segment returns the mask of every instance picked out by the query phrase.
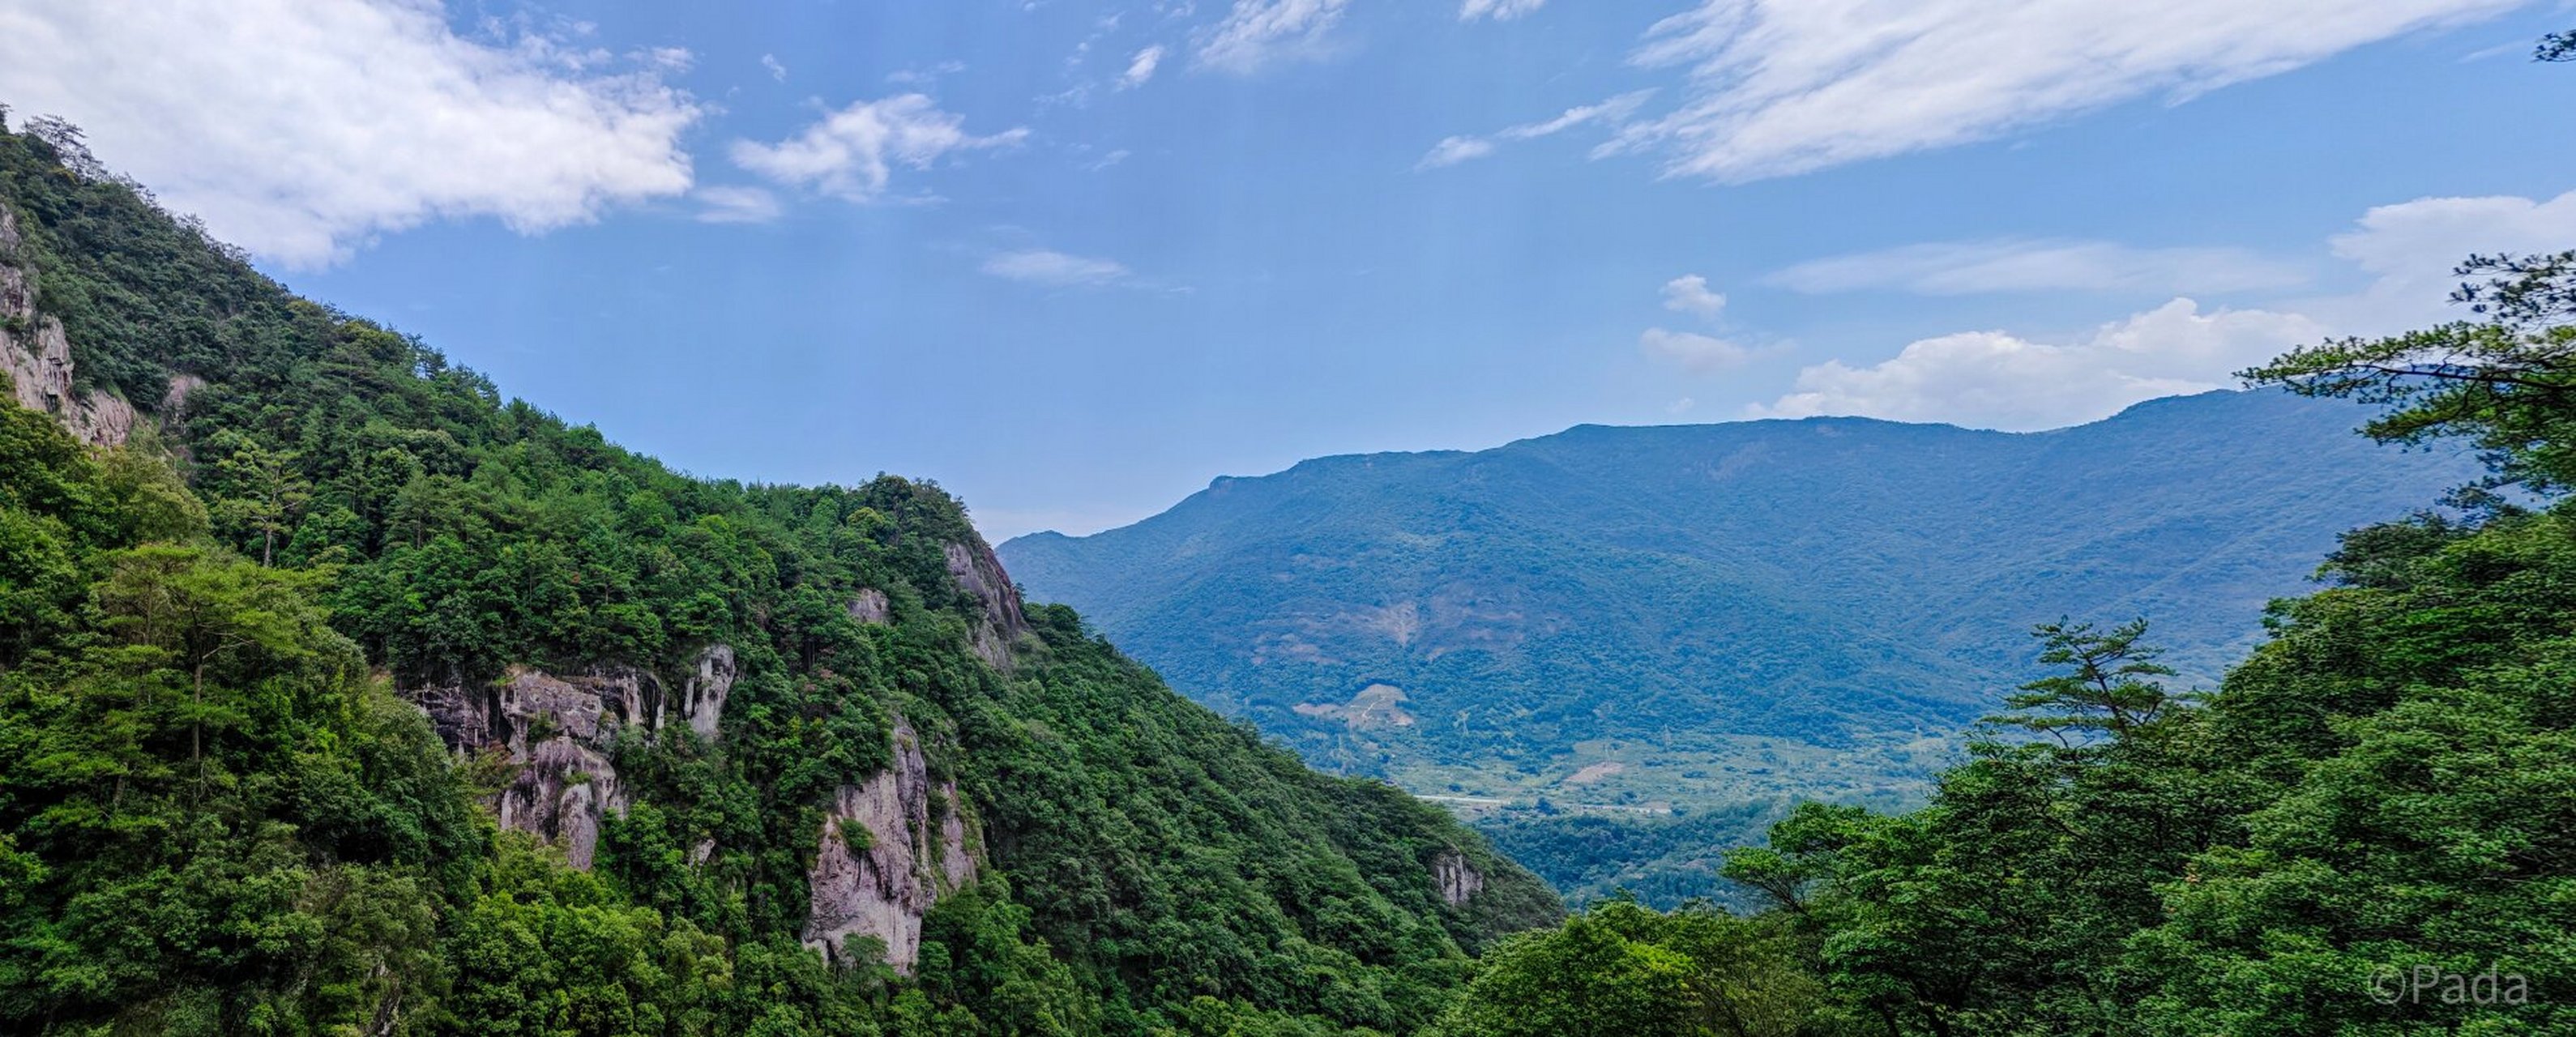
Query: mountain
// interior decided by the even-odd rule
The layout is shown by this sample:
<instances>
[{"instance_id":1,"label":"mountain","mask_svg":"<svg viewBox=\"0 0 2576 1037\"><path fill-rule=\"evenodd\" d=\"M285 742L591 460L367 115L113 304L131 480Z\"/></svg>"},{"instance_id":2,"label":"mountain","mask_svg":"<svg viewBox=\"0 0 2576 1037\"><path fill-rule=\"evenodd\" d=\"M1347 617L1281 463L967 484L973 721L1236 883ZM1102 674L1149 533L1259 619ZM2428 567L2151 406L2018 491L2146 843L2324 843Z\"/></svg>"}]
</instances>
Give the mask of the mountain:
<instances>
[{"instance_id":1,"label":"mountain","mask_svg":"<svg viewBox=\"0 0 2576 1037\"><path fill-rule=\"evenodd\" d=\"M1380 783L1327 776L1172 691L1060 605L1026 606L960 503L930 483L883 476L861 486L784 487L690 478L515 399L416 340L295 296L89 159L71 128L44 119L0 136L0 354L19 407L0 406L0 1031L15 1033L510 1034L1315 1034L1412 1032L1442 1009L1484 945L1563 915L1549 889L1444 812Z\"/></svg>"},{"instance_id":2,"label":"mountain","mask_svg":"<svg viewBox=\"0 0 2576 1037\"><path fill-rule=\"evenodd\" d=\"M2405 514L2480 471L2459 452L2401 452L2352 435L2361 409L2274 393L2220 392L2146 402L2097 424L2025 435L1844 417L1664 427L1581 427L1488 450L1325 457L1261 478L1222 478L1161 515L1095 536L1025 535L999 549L1033 598L1069 603L1189 696L1277 735L1320 766L1377 777L1474 809L1510 803L1649 814L1805 795L1859 801L1904 799L1955 752L1961 730L2034 672L2030 627L2064 617L2112 623L2143 615L2185 678L2206 681L2257 642L2267 601L2296 592L2344 528Z\"/></svg>"}]
</instances>

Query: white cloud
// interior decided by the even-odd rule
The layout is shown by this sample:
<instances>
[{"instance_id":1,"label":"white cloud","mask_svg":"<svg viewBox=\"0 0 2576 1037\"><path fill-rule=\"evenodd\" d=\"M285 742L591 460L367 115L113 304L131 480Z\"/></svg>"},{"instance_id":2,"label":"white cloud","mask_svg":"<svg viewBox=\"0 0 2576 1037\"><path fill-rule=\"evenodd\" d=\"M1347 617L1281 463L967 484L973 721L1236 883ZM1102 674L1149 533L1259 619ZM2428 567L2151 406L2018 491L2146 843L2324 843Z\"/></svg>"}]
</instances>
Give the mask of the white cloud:
<instances>
[{"instance_id":1,"label":"white cloud","mask_svg":"<svg viewBox=\"0 0 2576 1037\"><path fill-rule=\"evenodd\" d=\"M774 80L784 82L788 74L787 66L772 54L763 54L760 59L761 66L770 73Z\"/></svg>"},{"instance_id":2,"label":"white cloud","mask_svg":"<svg viewBox=\"0 0 2576 1037\"><path fill-rule=\"evenodd\" d=\"M1120 89L1128 89L1143 85L1154 76L1166 52L1166 48L1159 44L1146 47L1136 53L1131 60L1129 66L1120 77L1118 85Z\"/></svg>"},{"instance_id":3,"label":"white cloud","mask_svg":"<svg viewBox=\"0 0 2576 1037\"><path fill-rule=\"evenodd\" d=\"M1675 400L1666 407L1667 413L1678 416L1693 410L1697 405L1697 401L1693 398L1685 396Z\"/></svg>"},{"instance_id":4,"label":"white cloud","mask_svg":"<svg viewBox=\"0 0 2576 1037\"><path fill-rule=\"evenodd\" d=\"M1709 289L1706 279L1700 275L1687 275L1668 282L1662 289L1665 309L1693 314L1709 319L1717 318L1727 304L1726 297Z\"/></svg>"},{"instance_id":5,"label":"white cloud","mask_svg":"<svg viewBox=\"0 0 2576 1037\"><path fill-rule=\"evenodd\" d=\"M1326 52L1329 33L1343 18L1348 0L1236 0L1226 17L1196 34L1194 60L1199 66L1237 73L1250 73L1282 60L1317 56Z\"/></svg>"},{"instance_id":6,"label":"white cloud","mask_svg":"<svg viewBox=\"0 0 2576 1037\"><path fill-rule=\"evenodd\" d=\"M595 70L620 62L553 37L527 36L506 44L460 39L431 0L0 0L0 97L24 114L58 114L80 124L103 161L145 183L171 208L201 216L215 235L294 266L330 263L372 236L443 218L494 217L524 234L589 221L614 205L687 192L693 172L677 138L700 114L688 95L660 84L652 70L686 58L683 50L645 52L623 62L642 71L605 75Z\"/></svg>"},{"instance_id":7,"label":"white cloud","mask_svg":"<svg viewBox=\"0 0 2576 1037\"><path fill-rule=\"evenodd\" d=\"M1986 139L2030 125L2157 93L2178 101L2233 83L2281 73L2376 40L2478 20L2527 4L2528 0L2134 0L1916 0L1701 0L1699 7L1654 25L1633 60L1644 66L1686 66L1695 91L1686 103L1663 118L1632 127L1606 150L1666 148L1669 172L1739 182Z\"/></svg>"},{"instance_id":8,"label":"white cloud","mask_svg":"<svg viewBox=\"0 0 2576 1037\"><path fill-rule=\"evenodd\" d=\"M1537 11L1544 5L1545 0L1463 0L1458 14L1461 21L1470 21L1489 16L1496 20L1512 20Z\"/></svg>"},{"instance_id":9,"label":"white cloud","mask_svg":"<svg viewBox=\"0 0 2576 1037\"><path fill-rule=\"evenodd\" d=\"M1597 104L1571 108L1551 119L1508 127L1488 137L1452 136L1439 142L1417 164L1416 169L1440 168L1493 154L1500 141L1519 141L1541 138L1591 123L1601 123L1617 126L1623 124L1655 93L1651 89L1615 96Z\"/></svg>"},{"instance_id":10,"label":"white cloud","mask_svg":"<svg viewBox=\"0 0 2576 1037\"><path fill-rule=\"evenodd\" d=\"M1053 287L1102 286L1128 281L1133 273L1121 263L1103 258L1078 256L1044 249L1030 249L997 254L987 259L981 268L986 274L1011 280Z\"/></svg>"},{"instance_id":11,"label":"white cloud","mask_svg":"<svg viewBox=\"0 0 2576 1037\"><path fill-rule=\"evenodd\" d=\"M1965 332L1916 341L1887 361L1861 368L1834 361L1805 368L1797 375L1796 391L1767 406L1750 407L1751 416L1786 417L1839 414L2017 430L2052 428L2096 420L2145 399L2233 386L2232 372L2263 362L2294 345L2317 340L2326 328L2303 315L2255 310L2202 311L2194 300L2182 298L2062 343L2039 342L2000 331Z\"/></svg>"},{"instance_id":12,"label":"white cloud","mask_svg":"<svg viewBox=\"0 0 2576 1037\"><path fill-rule=\"evenodd\" d=\"M731 158L743 168L783 184L808 187L849 201L865 202L878 199L888 190L895 165L924 169L949 153L1007 146L1023 141L1029 131L1020 127L987 137L966 134L961 116L941 110L924 94L906 94L880 100L855 102L813 124L794 137L772 144L736 140L730 149Z\"/></svg>"},{"instance_id":13,"label":"white cloud","mask_svg":"<svg viewBox=\"0 0 2576 1037\"><path fill-rule=\"evenodd\" d=\"M1451 136L1437 143L1416 165L1417 170L1446 167L1490 155L1497 149L1491 140L1468 136Z\"/></svg>"},{"instance_id":14,"label":"white cloud","mask_svg":"<svg viewBox=\"0 0 2576 1037\"><path fill-rule=\"evenodd\" d=\"M701 222L725 224L770 222L781 216L782 208L777 198L769 191L754 187L728 186L707 186L697 189L692 196L703 205L696 217Z\"/></svg>"},{"instance_id":15,"label":"white cloud","mask_svg":"<svg viewBox=\"0 0 2576 1037\"><path fill-rule=\"evenodd\" d=\"M2470 254L2554 252L2576 247L2576 191L2545 201L2509 196L2427 198L2376 207L2365 213L2354 230L2330 239L2332 252L2375 276L2369 287L2353 297L2310 300L2303 304L2357 334L2385 333L2461 315L2445 306L2447 295L2459 282L2451 270Z\"/></svg>"},{"instance_id":16,"label":"white cloud","mask_svg":"<svg viewBox=\"0 0 2576 1037\"><path fill-rule=\"evenodd\" d=\"M2188 297L2074 337L2046 342L2003 331L1969 332L1919 340L1886 361L1862 367L1834 361L1807 367L1797 376L1796 391L1749 412L1757 416L1856 414L2010 429L2046 428L2093 420L2147 398L2235 385L2234 372L2262 363L2295 346L2343 335L2385 335L2464 315L2444 302L2457 280L2452 268L2468 254L2552 252L2576 245L2576 191L2545 201L2510 196L2427 198L2369 209L2352 230L2329 239L2329 250L2371 279L2348 294L2281 300L2261 309L2204 311Z\"/></svg>"},{"instance_id":17,"label":"white cloud","mask_svg":"<svg viewBox=\"0 0 2576 1037\"><path fill-rule=\"evenodd\" d=\"M1891 288L1930 296L2038 290L2140 290L2170 293L2218 293L2294 286L2307 280L2302 270L2235 248L2134 248L2106 242L2009 239L1929 243L1807 261L1767 276L1764 283L1810 294Z\"/></svg>"},{"instance_id":18,"label":"white cloud","mask_svg":"<svg viewBox=\"0 0 2576 1037\"><path fill-rule=\"evenodd\" d=\"M1709 373L1739 366L1752 358L1752 350L1734 342L1702 334L1650 328L1640 336L1641 350L1650 357L1671 363L1691 372Z\"/></svg>"}]
</instances>

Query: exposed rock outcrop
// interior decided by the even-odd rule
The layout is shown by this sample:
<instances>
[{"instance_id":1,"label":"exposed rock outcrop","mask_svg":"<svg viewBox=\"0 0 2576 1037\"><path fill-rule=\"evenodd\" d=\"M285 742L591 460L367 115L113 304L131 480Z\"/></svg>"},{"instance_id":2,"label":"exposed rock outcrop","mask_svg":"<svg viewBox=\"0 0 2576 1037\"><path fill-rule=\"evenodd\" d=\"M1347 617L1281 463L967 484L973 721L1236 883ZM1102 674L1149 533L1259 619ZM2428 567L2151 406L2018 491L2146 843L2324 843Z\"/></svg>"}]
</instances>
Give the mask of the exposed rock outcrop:
<instances>
[{"instance_id":1,"label":"exposed rock outcrop","mask_svg":"<svg viewBox=\"0 0 2576 1037\"><path fill-rule=\"evenodd\" d=\"M723 709L736 676L736 659L731 646L718 644L710 647L699 655L695 672L684 682L678 705L689 727L702 738L713 740L717 737ZM655 727L659 729L661 721L657 715Z\"/></svg>"},{"instance_id":2,"label":"exposed rock outcrop","mask_svg":"<svg viewBox=\"0 0 2576 1037\"><path fill-rule=\"evenodd\" d=\"M848 605L848 615L854 620L865 625L883 625L891 622L891 605L889 597L884 591L872 588L861 588Z\"/></svg>"},{"instance_id":3,"label":"exposed rock outcrop","mask_svg":"<svg viewBox=\"0 0 2576 1037\"><path fill-rule=\"evenodd\" d=\"M622 727L637 725L656 734L668 725L684 723L704 737L715 738L737 668L731 647L714 644L700 653L677 698L671 698L653 673L631 668L605 667L566 677L527 667L513 667L501 682L487 686L439 686L410 691L450 748L466 752L501 749L518 769L494 805L502 827L529 832L563 847L575 867L590 867L604 817L625 811L629 797L607 752Z\"/></svg>"},{"instance_id":4,"label":"exposed rock outcrop","mask_svg":"<svg viewBox=\"0 0 2576 1037\"><path fill-rule=\"evenodd\" d=\"M1432 860L1432 875L1444 901L1453 908L1462 906L1483 890L1485 878L1461 853L1453 849L1444 851Z\"/></svg>"},{"instance_id":5,"label":"exposed rock outcrop","mask_svg":"<svg viewBox=\"0 0 2576 1037\"><path fill-rule=\"evenodd\" d=\"M809 876L810 908L802 939L837 965L862 959L853 941L874 940L882 946L883 960L900 974L910 975L918 960L922 919L938 898L971 882L977 870L965 807L952 780L933 784L915 730L898 718L893 736L894 766L863 784L839 789L822 831L817 857Z\"/></svg>"},{"instance_id":6,"label":"exposed rock outcrop","mask_svg":"<svg viewBox=\"0 0 2576 1037\"><path fill-rule=\"evenodd\" d=\"M23 239L12 212L0 206L0 368L10 375L18 404L57 416L76 437L94 445L118 445L130 438L138 415L127 401L107 392L91 393L75 390L70 344L60 321L36 312L37 276L22 254Z\"/></svg>"},{"instance_id":7,"label":"exposed rock outcrop","mask_svg":"<svg viewBox=\"0 0 2576 1037\"><path fill-rule=\"evenodd\" d=\"M980 603L980 612L970 637L974 653L999 670L1012 667L1012 646L1029 631L1021 597L990 546L978 540L970 544L950 542L944 545L947 569L963 588Z\"/></svg>"}]
</instances>

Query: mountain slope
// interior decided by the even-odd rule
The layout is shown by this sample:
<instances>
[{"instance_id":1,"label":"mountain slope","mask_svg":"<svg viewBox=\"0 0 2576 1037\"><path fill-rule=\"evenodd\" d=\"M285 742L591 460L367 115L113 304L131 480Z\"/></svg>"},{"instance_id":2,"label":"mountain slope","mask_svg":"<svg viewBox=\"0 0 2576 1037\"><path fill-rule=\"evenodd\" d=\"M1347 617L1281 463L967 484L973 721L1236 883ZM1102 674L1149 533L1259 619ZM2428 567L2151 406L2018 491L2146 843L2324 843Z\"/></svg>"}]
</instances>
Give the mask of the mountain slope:
<instances>
[{"instance_id":1,"label":"mountain slope","mask_svg":"<svg viewBox=\"0 0 2576 1037\"><path fill-rule=\"evenodd\" d=\"M2274 394L2216 393L2150 402L2092 426L2021 435L1845 418L1641 428L1583 427L1490 450L1330 457L1263 478L1222 479L1160 516L1090 537L1032 534L1000 549L1034 598L1071 603L1188 694L1284 738L1319 765L1393 778L1418 792L1477 800L1640 806L1744 802L1782 794L1858 797L1908 792L1961 728L2028 672L2027 628L2054 619L2151 617L2176 666L2205 679L2252 644L2266 600L2300 590L2308 567L2350 525L2400 514L2476 471L2463 456L2389 451L2349 435L2357 410Z\"/></svg>"},{"instance_id":2,"label":"mountain slope","mask_svg":"<svg viewBox=\"0 0 2576 1037\"><path fill-rule=\"evenodd\" d=\"M884 476L860 487L773 487L686 478L515 399L416 341L294 296L98 168L60 125L0 135L0 350L25 409L0 408L0 1031L17 1032L698 1034L1408 1032L1437 1012L1479 946L1562 913L1545 887L1439 811L1378 783L1326 777L1170 690L1059 606L1025 607L958 503L933 485Z\"/></svg>"}]
</instances>

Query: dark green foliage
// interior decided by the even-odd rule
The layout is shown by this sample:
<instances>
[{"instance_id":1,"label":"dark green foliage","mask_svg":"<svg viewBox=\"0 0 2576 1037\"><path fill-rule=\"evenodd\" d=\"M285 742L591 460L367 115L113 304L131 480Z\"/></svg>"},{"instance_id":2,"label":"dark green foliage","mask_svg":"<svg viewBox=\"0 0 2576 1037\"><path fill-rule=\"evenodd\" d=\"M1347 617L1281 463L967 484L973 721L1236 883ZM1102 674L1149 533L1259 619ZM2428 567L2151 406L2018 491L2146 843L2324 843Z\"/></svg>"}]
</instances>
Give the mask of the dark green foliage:
<instances>
[{"instance_id":1,"label":"dark green foliage","mask_svg":"<svg viewBox=\"0 0 2576 1037\"><path fill-rule=\"evenodd\" d=\"M2208 697L2166 699L2141 622L2104 632L2060 622L2037 630L2058 673L2026 685L1994 730L2033 729L2066 738L1978 743L1969 762L1943 773L1928 806L1903 816L1806 803L1773 828L1769 846L1730 852L1724 872L1771 906L1751 922L1788 932L1815 1034L1847 1021L1887 1035L2550 1035L2576 1032L2576 499L2507 507L2491 497L2466 517L2427 515L2349 533L2322 573L2332 588L2273 606L2265 642ZM2256 373L2312 393L2361 395L2398 405L2372 429L2388 437L2467 436L2489 447L2501 479L2563 492L2574 400L2559 393L2576 269L2558 256L2479 263L2505 279L2461 293L2486 319L2425 333L2302 349ZM1574 923L1558 934L1516 937L1516 946L1559 948L1548 982L1513 983L1501 955L1456 1011L1459 1018L1508 1020L1547 1010L1555 991L1614 990L1641 1032L1724 1033L1672 1015L1699 1002L1640 960Z\"/></svg>"},{"instance_id":2,"label":"dark green foliage","mask_svg":"<svg viewBox=\"0 0 2576 1037\"><path fill-rule=\"evenodd\" d=\"M158 426L121 451L85 451L43 414L0 408L0 1031L16 1033L990 1034L1411 1032L1440 1012L1477 946L1563 914L1549 891L1438 810L1383 785L1326 777L1171 692L1060 608L1037 608L1006 673L968 649L982 605L949 571L948 550L980 544L960 504L933 485L884 476L859 487L755 487L684 477L516 400L417 341L295 297L89 161L69 126L0 135L0 205L15 216L48 313L65 321L85 383L132 399ZM606 818L592 873L495 826L474 804L510 778L500 755L452 757L397 688L481 687L513 668L638 667L672 688L709 644L732 645L739 668L716 736L621 727L608 749L631 808ZM929 913L916 979L870 964L834 969L798 942L825 803L889 767L898 716L957 793L931 809L974 821L982 877ZM1481 872L1486 892L1461 910L1442 902L1430 869L1451 855ZM885 595L883 623L852 615L863 590Z\"/></svg>"}]
</instances>

